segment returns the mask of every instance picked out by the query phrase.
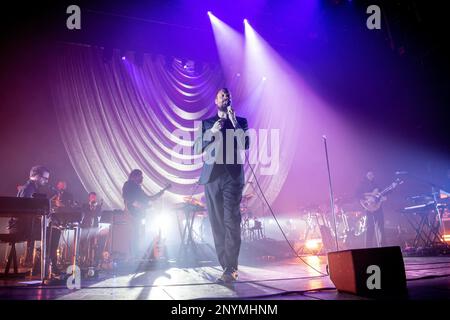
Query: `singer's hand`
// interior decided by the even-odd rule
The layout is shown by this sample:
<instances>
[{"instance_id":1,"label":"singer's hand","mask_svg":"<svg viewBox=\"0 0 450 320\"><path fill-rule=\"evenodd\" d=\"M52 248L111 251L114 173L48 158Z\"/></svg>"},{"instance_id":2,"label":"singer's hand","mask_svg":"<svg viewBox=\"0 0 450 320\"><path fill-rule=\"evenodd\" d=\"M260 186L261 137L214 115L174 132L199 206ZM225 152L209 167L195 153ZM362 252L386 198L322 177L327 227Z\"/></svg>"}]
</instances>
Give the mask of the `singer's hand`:
<instances>
[{"instance_id":1,"label":"singer's hand","mask_svg":"<svg viewBox=\"0 0 450 320\"><path fill-rule=\"evenodd\" d=\"M234 111L231 107L230 105L228 108L227 114L228 112L228 116L233 125L234 128L238 127L237 126L237 121L236 116Z\"/></svg>"},{"instance_id":2,"label":"singer's hand","mask_svg":"<svg viewBox=\"0 0 450 320\"><path fill-rule=\"evenodd\" d=\"M214 134L218 132L222 129L223 125L223 119L220 119L216 121L211 129L211 132Z\"/></svg>"}]
</instances>

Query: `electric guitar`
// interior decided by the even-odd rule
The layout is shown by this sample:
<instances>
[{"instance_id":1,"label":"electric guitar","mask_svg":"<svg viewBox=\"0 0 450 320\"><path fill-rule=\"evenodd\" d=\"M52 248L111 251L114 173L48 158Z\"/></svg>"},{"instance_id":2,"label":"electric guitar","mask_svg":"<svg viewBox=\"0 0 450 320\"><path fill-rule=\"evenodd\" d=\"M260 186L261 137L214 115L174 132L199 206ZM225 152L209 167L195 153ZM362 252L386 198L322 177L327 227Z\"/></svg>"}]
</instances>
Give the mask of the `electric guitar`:
<instances>
[{"instance_id":1,"label":"electric guitar","mask_svg":"<svg viewBox=\"0 0 450 320\"><path fill-rule=\"evenodd\" d=\"M150 199L148 203L140 203L136 201L132 203L129 207L126 208L126 211L131 214L132 217L137 218L142 218L140 212L151 207L152 202L157 200L158 198L162 196L164 192L172 187L172 185L171 184L167 184L163 189L154 195L150 197Z\"/></svg>"},{"instance_id":2,"label":"electric guitar","mask_svg":"<svg viewBox=\"0 0 450 320\"><path fill-rule=\"evenodd\" d=\"M376 187L372 192L366 193L364 195L364 199L361 199L360 202L361 206L367 211L370 212L374 212L378 210L381 206L383 201L388 200L385 196L385 194L394 189L399 185L403 183L403 181L399 179L397 179L391 184L380 192Z\"/></svg>"}]
</instances>

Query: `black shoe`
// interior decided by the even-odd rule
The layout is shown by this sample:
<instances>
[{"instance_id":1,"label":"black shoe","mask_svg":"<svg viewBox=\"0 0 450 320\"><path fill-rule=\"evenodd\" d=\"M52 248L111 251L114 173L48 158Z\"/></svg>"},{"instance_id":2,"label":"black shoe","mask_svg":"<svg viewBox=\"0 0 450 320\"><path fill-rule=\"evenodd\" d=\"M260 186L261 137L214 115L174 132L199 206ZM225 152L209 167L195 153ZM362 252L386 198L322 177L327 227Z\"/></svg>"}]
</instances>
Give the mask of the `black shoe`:
<instances>
[{"instance_id":1,"label":"black shoe","mask_svg":"<svg viewBox=\"0 0 450 320\"><path fill-rule=\"evenodd\" d=\"M58 268L56 264L52 264L51 267L51 275L54 276L58 277L59 276L62 274L62 270L59 268Z\"/></svg>"},{"instance_id":2,"label":"black shoe","mask_svg":"<svg viewBox=\"0 0 450 320\"><path fill-rule=\"evenodd\" d=\"M231 271L226 270L222 275L220 278L218 278L216 282L219 283L232 283L238 280L238 274L237 270L229 270Z\"/></svg>"}]
</instances>

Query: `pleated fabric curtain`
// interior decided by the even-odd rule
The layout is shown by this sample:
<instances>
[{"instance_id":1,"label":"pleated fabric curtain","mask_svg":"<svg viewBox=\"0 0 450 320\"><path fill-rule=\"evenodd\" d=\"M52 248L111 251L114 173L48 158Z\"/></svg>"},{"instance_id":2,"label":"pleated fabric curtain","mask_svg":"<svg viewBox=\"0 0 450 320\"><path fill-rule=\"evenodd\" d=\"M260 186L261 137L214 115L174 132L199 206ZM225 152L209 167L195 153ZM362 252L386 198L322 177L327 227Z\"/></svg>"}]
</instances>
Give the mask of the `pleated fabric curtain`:
<instances>
[{"instance_id":1,"label":"pleated fabric curtain","mask_svg":"<svg viewBox=\"0 0 450 320\"><path fill-rule=\"evenodd\" d=\"M226 84L220 65L197 62L193 64L180 59L158 55L144 54L142 63L138 65L135 53L126 54L124 60L116 50L109 61L104 60L103 47L63 44L56 58L56 68L52 74L52 82L54 106L63 143L70 160L86 191L96 191L104 201L105 208L123 208L121 189L131 169L139 168L145 173L144 190L150 194L156 193L169 182L173 186L164 197L171 202L180 202L184 196L193 194L200 197L203 190L196 185L201 169L201 159L191 153L197 121L215 114L214 98L218 89ZM279 117L259 109L254 104L259 103L242 89L241 82L237 79L230 84L239 115L248 117L250 126L254 128L280 127ZM260 176L260 182L270 202L275 199L287 175L295 149L291 148L283 156L286 161L275 176ZM247 180L253 180L250 176L251 172L246 169ZM247 185L246 192L254 192L253 187ZM255 164L256 173L259 165Z\"/></svg>"}]
</instances>

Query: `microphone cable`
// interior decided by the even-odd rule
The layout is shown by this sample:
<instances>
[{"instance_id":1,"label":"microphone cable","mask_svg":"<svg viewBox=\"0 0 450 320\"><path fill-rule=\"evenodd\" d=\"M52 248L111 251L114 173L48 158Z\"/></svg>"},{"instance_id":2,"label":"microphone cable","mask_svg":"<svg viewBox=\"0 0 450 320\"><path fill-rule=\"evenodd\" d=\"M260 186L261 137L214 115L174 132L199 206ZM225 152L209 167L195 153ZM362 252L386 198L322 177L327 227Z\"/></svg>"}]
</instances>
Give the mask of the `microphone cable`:
<instances>
[{"instance_id":1,"label":"microphone cable","mask_svg":"<svg viewBox=\"0 0 450 320\"><path fill-rule=\"evenodd\" d=\"M327 276L329 275L327 266L327 272L325 273L313 266L300 256L295 249L287 237L278 220L262 189L256 175L252 166L249 162L249 158L245 153L245 162L250 168L255 181L262 197L264 201L275 221L285 240L288 245L296 257L304 264L318 273L322 276ZM246 150L243 145L241 139L237 139L237 143L242 150ZM237 129L241 129L239 125ZM245 140L244 143L245 145Z\"/></svg>"},{"instance_id":2,"label":"microphone cable","mask_svg":"<svg viewBox=\"0 0 450 320\"><path fill-rule=\"evenodd\" d=\"M278 220L275 214L264 193L257 178L253 168L249 162L247 155L246 158L246 162L249 167L250 167L252 174L265 203L274 219L286 242L296 257L300 260L306 265L315 271L323 276L329 276L328 269L327 267L327 272L325 273L313 266L300 256L295 249L287 237Z\"/></svg>"}]
</instances>

